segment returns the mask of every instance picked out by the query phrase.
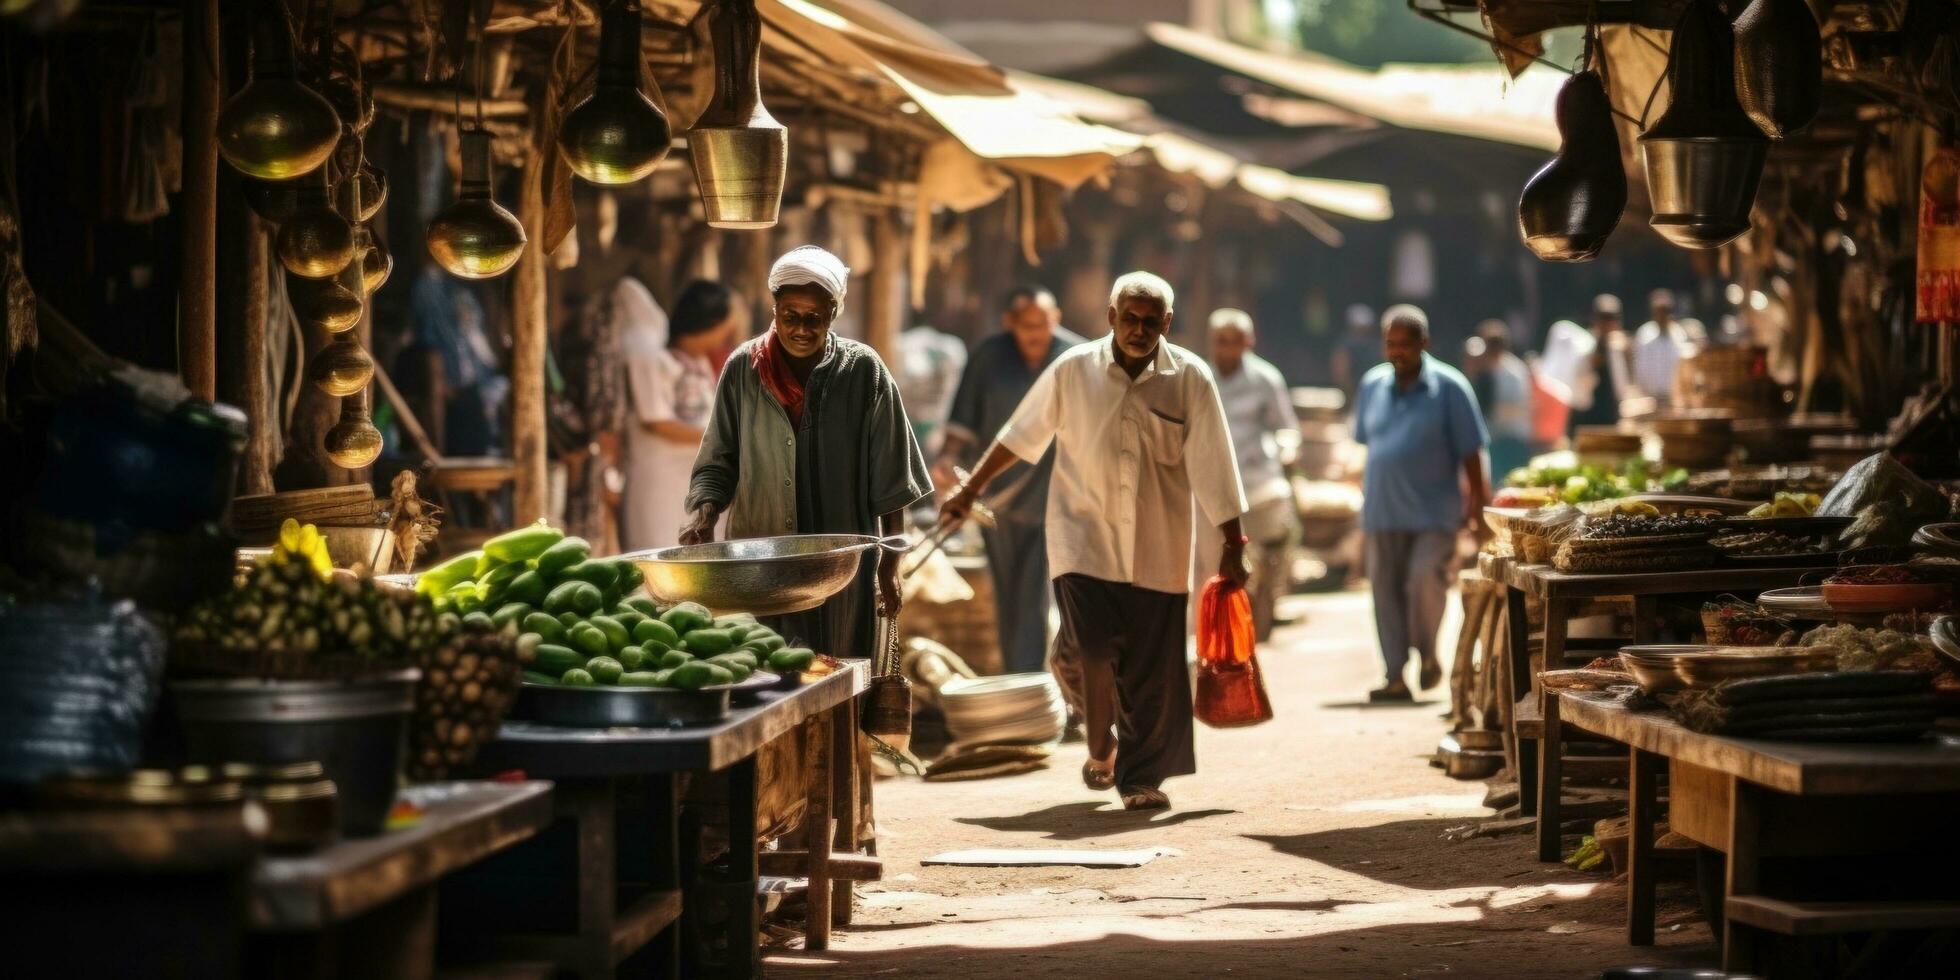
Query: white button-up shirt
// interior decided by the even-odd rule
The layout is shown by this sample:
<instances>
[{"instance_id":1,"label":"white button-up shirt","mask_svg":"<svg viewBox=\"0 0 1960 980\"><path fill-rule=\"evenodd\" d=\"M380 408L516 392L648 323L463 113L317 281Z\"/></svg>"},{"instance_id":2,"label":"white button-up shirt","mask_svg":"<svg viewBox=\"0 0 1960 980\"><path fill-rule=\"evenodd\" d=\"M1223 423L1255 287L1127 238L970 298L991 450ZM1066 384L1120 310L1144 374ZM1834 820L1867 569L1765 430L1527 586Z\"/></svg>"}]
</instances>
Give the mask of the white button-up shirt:
<instances>
[{"instance_id":1,"label":"white button-up shirt","mask_svg":"<svg viewBox=\"0 0 1960 980\"><path fill-rule=\"evenodd\" d=\"M1244 513L1246 505L1232 443L1212 375L1200 357L1163 340L1151 364L1133 380L1116 360L1110 338L1080 345L1063 354L1038 378L998 436L999 442L1023 461L1038 462L1052 441L1057 448L1047 507L1047 553L1051 577L1074 573L1168 593L1189 591L1193 497L1205 521L1215 527Z\"/></svg>"}]
</instances>

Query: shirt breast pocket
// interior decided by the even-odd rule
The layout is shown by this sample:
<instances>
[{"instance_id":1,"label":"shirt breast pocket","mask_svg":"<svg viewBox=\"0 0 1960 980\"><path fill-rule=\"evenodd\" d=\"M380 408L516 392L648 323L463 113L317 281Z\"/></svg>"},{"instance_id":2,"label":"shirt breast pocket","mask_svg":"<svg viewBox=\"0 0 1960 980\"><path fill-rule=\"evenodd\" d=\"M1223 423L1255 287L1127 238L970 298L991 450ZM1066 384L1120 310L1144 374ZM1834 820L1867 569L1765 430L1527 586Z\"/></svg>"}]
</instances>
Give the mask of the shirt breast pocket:
<instances>
[{"instance_id":1,"label":"shirt breast pocket","mask_svg":"<svg viewBox=\"0 0 1960 980\"><path fill-rule=\"evenodd\" d=\"M1156 409L1148 409L1144 416L1143 435L1150 458L1159 465L1174 466L1182 463L1187 427L1185 420Z\"/></svg>"}]
</instances>

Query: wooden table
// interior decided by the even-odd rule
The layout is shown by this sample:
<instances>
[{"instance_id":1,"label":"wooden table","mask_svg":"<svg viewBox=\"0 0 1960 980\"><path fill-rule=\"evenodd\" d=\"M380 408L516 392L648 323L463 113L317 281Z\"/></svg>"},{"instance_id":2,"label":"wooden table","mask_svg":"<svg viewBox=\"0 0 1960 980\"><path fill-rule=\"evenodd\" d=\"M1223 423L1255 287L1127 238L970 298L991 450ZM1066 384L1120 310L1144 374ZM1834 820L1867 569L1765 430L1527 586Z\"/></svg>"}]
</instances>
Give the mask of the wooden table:
<instances>
[{"instance_id":1,"label":"wooden table","mask_svg":"<svg viewBox=\"0 0 1960 980\"><path fill-rule=\"evenodd\" d=\"M831 857L833 809L851 816L836 822L835 842L848 852L857 850L856 698L866 689L868 669L863 662L848 662L844 668L794 690L765 693L757 706L736 708L729 718L715 725L669 729L573 729L521 721L506 721L498 738L484 747L476 766L489 771L518 770L558 782L558 816L577 824L578 926L576 934L511 936L498 944L511 955L546 958L584 977L609 977L624 959L664 934L658 957L669 977L681 977L679 937L669 928L682 918L679 772L722 772L729 779L730 870L752 900L732 903L728 948L747 950L744 961L732 965L731 976L751 977L760 971L754 896L762 865L756 846L755 754L767 743L811 721L825 729L824 775L811 779L805 851L771 852L772 871L801 871L810 879L808 948L825 949L832 922L850 907L850 877L874 878L876 862L850 855ZM619 909L616 889L617 803L622 780L645 779L652 799L653 890L628 907Z\"/></svg>"},{"instance_id":2,"label":"wooden table","mask_svg":"<svg viewBox=\"0 0 1960 980\"><path fill-rule=\"evenodd\" d=\"M1724 970L1748 970L1755 959L1758 930L1801 937L1858 931L1960 927L1960 885L1951 901L1877 902L1790 901L1758 892L1762 860L1774 857L1890 853L1922 845L1916 834L1944 844L1960 810L1960 744L1949 739L1908 744L1861 745L1740 739L1691 732L1659 712L1634 712L1573 691L1547 698L1549 728L1556 720L1630 746L1629 944L1652 944L1654 912L1653 833L1657 811L1656 784L1663 760L1669 765L1671 828L1700 844L1726 853Z\"/></svg>"},{"instance_id":3,"label":"wooden table","mask_svg":"<svg viewBox=\"0 0 1960 980\"><path fill-rule=\"evenodd\" d=\"M1632 597L1634 607L1632 644L1651 643L1659 600L1664 597L1731 593L1752 596L1766 590L1797 585L1819 569L1739 567L1652 573L1571 573L1546 564L1529 564L1495 556L1486 564L1480 560L1480 571L1505 585L1512 701L1515 705L1513 730L1522 815L1537 815L1536 840L1540 860L1559 861L1561 846L1559 824L1543 817L1548 798L1555 800L1560 791L1555 759L1551 773L1546 771L1547 757L1555 754L1557 733L1553 732L1536 678L1538 670L1564 668L1569 646L1567 631L1572 614L1581 604L1603 598ZM1528 596L1544 602L1544 627L1540 656L1534 660L1526 609ZM1594 655L1605 648L1594 647L1583 652Z\"/></svg>"},{"instance_id":4,"label":"wooden table","mask_svg":"<svg viewBox=\"0 0 1960 980\"><path fill-rule=\"evenodd\" d=\"M401 796L425 809L415 825L369 838L346 840L309 855L264 858L252 869L248 884L248 919L255 952L265 957L264 968L281 976L431 977L435 961L436 883L443 877L530 837L549 824L553 813L550 782L449 782L410 786Z\"/></svg>"}]
</instances>

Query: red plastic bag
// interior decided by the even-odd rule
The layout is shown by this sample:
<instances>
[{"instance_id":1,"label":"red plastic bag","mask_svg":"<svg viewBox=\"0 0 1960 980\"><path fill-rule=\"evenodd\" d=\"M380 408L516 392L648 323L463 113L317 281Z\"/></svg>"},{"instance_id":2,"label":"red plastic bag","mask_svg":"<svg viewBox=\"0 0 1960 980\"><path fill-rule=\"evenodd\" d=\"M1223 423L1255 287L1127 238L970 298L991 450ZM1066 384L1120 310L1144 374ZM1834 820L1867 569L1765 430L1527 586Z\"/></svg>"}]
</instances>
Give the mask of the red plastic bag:
<instances>
[{"instance_id":1,"label":"red plastic bag","mask_svg":"<svg viewBox=\"0 0 1960 980\"><path fill-rule=\"evenodd\" d=\"M1195 717L1213 727L1239 727L1259 724L1274 716L1255 657L1255 631L1249 596L1244 588L1233 585L1220 575L1206 581L1201 594L1197 627L1199 667L1194 707Z\"/></svg>"}]
</instances>

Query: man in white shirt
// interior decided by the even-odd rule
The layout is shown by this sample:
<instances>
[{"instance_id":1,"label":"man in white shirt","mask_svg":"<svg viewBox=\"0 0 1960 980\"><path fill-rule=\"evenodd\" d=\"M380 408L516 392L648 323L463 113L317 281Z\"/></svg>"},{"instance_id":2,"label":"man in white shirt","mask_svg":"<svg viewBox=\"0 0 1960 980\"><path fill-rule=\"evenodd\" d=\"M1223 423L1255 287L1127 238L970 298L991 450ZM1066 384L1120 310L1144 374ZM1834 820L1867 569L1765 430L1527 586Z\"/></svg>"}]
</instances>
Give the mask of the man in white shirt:
<instances>
[{"instance_id":1,"label":"man in white shirt","mask_svg":"<svg viewBox=\"0 0 1960 980\"><path fill-rule=\"evenodd\" d=\"M966 483L941 505L942 520L963 521L988 481L1016 460L1037 462L1052 442L1057 450L1047 506L1048 560L1062 617L1062 640L1080 662L1080 677L1064 677L1064 684L1077 684L1091 753L1082 777L1094 790L1116 786L1127 809L1167 808L1169 800L1159 787L1169 777L1195 772L1190 684L1183 653L1194 505L1225 539L1218 572L1242 587L1248 578L1240 519L1246 508L1230 436L1216 388L1201 358L1164 340L1175 314L1173 289L1156 275L1133 271L1115 281L1107 314L1112 333L1105 340L1080 345L1064 353L1039 377Z\"/></svg>"},{"instance_id":2,"label":"man in white shirt","mask_svg":"<svg viewBox=\"0 0 1960 980\"><path fill-rule=\"evenodd\" d=\"M1286 546L1298 523L1291 486L1284 472L1279 439L1282 433L1298 433L1298 422L1284 376L1276 366L1254 352L1257 340L1253 319L1243 310L1226 308L1213 311L1209 320L1210 363L1232 440L1248 507L1242 521L1250 541L1250 564L1254 571L1250 588L1257 637L1264 641L1271 633L1276 602L1286 583ZM1194 572L1198 583L1208 578L1219 565L1221 539L1201 533L1196 542Z\"/></svg>"},{"instance_id":3,"label":"man in white shirt","mask_svg":"<svg viewBox=\"0 0 1960 980\"><path fill-rule=\"evenodd\" d=\"M1650 311L1653 318L1638 329L1633 341L1631 380L1640 393L1654 398L1657 409L1666 410L1673 406L1677 367L1680 360L1695 353L1703 341L1701 325L1695 321L1678 320L1673 316L1674 300L1671 291L1657 288L1650 295Z\"/></svg>"}]
</instances>

